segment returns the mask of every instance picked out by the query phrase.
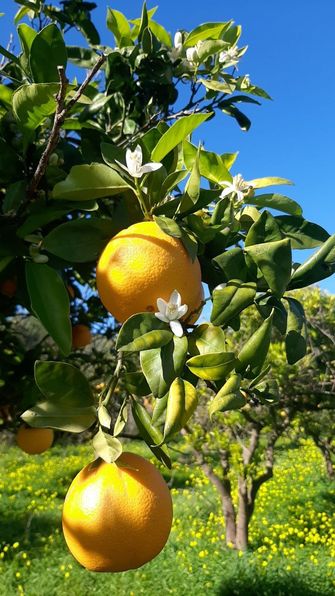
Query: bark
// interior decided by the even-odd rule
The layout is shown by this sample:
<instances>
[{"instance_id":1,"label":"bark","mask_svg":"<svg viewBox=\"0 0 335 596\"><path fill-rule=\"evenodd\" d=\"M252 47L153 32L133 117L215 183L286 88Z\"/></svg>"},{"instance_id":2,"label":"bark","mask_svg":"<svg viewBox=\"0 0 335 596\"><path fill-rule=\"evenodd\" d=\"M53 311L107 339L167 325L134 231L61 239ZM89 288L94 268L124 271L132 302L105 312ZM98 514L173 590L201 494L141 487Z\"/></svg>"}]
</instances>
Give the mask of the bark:
<instances>
[{"instance_id":1,"label":"bark","mask_svg":"<svg viewBox=\"0 0 335 596\"><path fill-rule=\"evenodd\" d=\"M201 467L207 477L210 481L217 489L221 499L222 507L225 523L226 543L230 545L236 546L236 529L235 512L231 494L231 485L229 479L225 478L222 479L218 477L208 463L202 463Z\"/></svg>"},{"instance_id":2,"label":"bark","mask_svg":"<svg viewBox=\"0 0 335 596\"><path fill-rule=\"evenodd\" d=\"M335 474L334 465L332 461L332 451L331 440L323 439L317 435L313 434L312 433L312 437L316 445L320 450L323 456L326 470L327 474L330 479L335 479Z\"/></svg>"}]
</instances>

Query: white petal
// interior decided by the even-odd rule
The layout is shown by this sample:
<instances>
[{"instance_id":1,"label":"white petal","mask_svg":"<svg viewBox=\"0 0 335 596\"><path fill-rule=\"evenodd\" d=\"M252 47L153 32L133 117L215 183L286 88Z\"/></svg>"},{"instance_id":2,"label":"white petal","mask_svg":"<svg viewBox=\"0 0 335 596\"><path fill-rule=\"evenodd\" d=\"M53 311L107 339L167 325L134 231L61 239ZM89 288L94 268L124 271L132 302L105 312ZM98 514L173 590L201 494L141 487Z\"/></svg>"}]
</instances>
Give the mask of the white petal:
<instances>
[{"instance_id":1,"label":"white petal","mask_svg":"<svg viewBox=\"0 0 335 596\"><path fill-rule=\"evenodd\" d=\"M166 312L167 308L168 305L166 301L161 298L158 298L157 301L157 307L160 312L166 316Z\"/></svg>"},{"instance_id":2,"label":"white petal","mask_svg":"<svg viewBox=\"0 0 335 596\"><path fill-rule=\"evenodd\" d=\"M168 318L162 313L161 312L157 312L156 314L155 312L155 316L160 320L167 323L169 322Z\"/></svg>"},{"instance_id":3,"label":"white petal","mask_svg":"<svg viewBox=\"0 0 335 596\"><path fill-rule=\"evenodd\" d=\"M162 167L162 165L161 163L151 162L152 163L148 163L142 166L141 166L140 170L142 174L147 173L158 170L158 169Z\"/></svg>"},{"instance_id":4,"label":"white petal","mask_svg":"<svg viewBox=\"0 0 335 596\"><path fill-rule=\"evenodd\" d=\"M178 321L170 321L170 327L173 333L178 337L182 337L183 333L183 329L181 323Z\"/></svg>"},{"instance_id":5,"label":"white petal","mask_svg":"<svg viewBox=\"0 0 335 596\"><path fill-rule=\"evenodd\" d=\"M171 294L169 299L169 303L177 306L180 307L181 303L181 297L180 293L176 290L174 290Z\"/></svg>"},{"instance_id":6,"label":"white petal","mask_svg":"<svg viewBox=\"0 0 335 596\"><path fill-rule=\"evenodd\" d=\"M138 144L135 149L133 153L136 160L141 164L142 164L143 158L142 149L140 145Z\"/></svg>"},{"instance_id":7,"label":"white petal","mask_svg":"<svg viewBox=\"0 0 335 596\"><path fill-rule=\"evenodd\" d=\"M230 186L223 190L220 195L220 198L222 198L232 193L233 191L234 193L234 187L233 189L231 185Z\"/></svg>"},{"instance_id":8,"label":"white petal","mask_svg":"<svg viewBox=\"0 0 335 596\"><path fill-rule=\"evenodd\" d=\"M122 168L129 173L130 173L128 167L124 164L123 164L117 160L115 158L115 163L116 163Z\"/></svg>"},{"instance_id":9,"label":"white petal","mask_svg":"<svg viewBox=\"0 0 335 596\"><path fill-rule=\"evenodd\" d=\"M175 34L174 39L174 47L177 48L181 47L183 42L182 33L179 31L178 30Z\"/></svg>"},{"instance_id":10,"label":"white petal","mask_svg":"<svg viewBox=\"0 0 335 596\"><path fill-rule=\"evenodd\" d=\"M180 318L184 316L187 312L188 311L188 307L185 303L184 305L181 305L178 310L178 318Z\"/></svg>"}]
</instances>

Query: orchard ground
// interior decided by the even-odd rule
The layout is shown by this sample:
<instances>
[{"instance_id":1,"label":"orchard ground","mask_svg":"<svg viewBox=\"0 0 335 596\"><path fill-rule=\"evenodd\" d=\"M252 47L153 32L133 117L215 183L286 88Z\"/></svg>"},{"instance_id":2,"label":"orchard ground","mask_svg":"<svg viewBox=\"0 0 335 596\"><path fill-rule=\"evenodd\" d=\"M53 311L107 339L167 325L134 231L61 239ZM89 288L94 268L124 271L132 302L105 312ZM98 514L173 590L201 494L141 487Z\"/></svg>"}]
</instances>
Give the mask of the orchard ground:
<instances>
[{"instance_id":1,"label":"orchard ground","mask_svg":"<svg viewBox=\"0 0 335 596\"><path fill-rule=\"evenodd\" d=\"M307 441L298 446L282 443L278 450L278 464L275 468L275 477L261 488L250 530L251 548L248 553L238 553L224 546L223 522L218 496L199 468L175 462L172 473L162 470L171 486L174 504L174 523L168 545L155 560L138 570L119 574L102 574L90 573L79 566L67 550L61 531L61 510L65 494L73 477L92 457L90 445L64 446L57 442L52 449L40 456L28 456L15 447L1 447L0 509L2 532L0 539L0 594L8 596L19 594L27 596L79 594L83 596L113 593L123 596L174 594L179 596L207 594L227 596L259 595L329 596L335 593L335 485L326 478L321 456L312 443ZM151 457L143 445L132 443L131 448L144 455Z\"/></svg>"}]
</instances>

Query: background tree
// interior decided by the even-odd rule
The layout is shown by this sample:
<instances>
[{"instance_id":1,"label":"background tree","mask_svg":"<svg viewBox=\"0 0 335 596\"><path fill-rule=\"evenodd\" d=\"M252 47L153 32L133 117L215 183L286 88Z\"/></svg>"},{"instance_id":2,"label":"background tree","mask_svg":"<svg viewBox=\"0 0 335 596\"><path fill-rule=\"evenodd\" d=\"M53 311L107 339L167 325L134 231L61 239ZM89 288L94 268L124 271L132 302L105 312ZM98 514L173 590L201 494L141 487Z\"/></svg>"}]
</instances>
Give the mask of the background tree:
<instances>
[{"instance_id":1,"label":"background tree","mask_svg":"<svg viewBox=\"0 0 335 596\"><path fill-rule=\"evenodd\" d=\"M212 152L191 143L192 131L221 112L233 117L243 129L249 129L250 120L235 106L269 96L235 69L246 48L238 46L242 30L232 22L206 23L189 32L177 30L173 44L169 33L153 19L155 11L143 5L141 17L130 21L118 11L107 9L107 24L114 36L115 47L102 46L90 16L95 4L75 1L62 2L62 10L50 4L17 1L21 7L16 18L21 49L19 56L0 46L4 59L0 73L1 222L0 271L5 288L4 321L25 310L35 315L58 346L63 359L70 356L72 337L68 283L75 280L91 289L86 301L74 300L73 323L85 317L88 322L101 325L112 337L118 329L96 297L94 264L114 233L140 221L153 221L160 230L182 243L192 262L199 256L202 278L210 291L203 302L212 301L210 325L196 326L187 320L180 324L183 336L174 335L166 319L158 319L152 312L136 313L123 323L116 340L115 371L96 400L83 373L67 362L40 360L35 366L35 379L43 398L21 415L31 425L78 431L95 426L95 453L112 463L123 449L117 437L124 427L130 404L140 433L157 457L170 466L167 441L185 425L197 407L199 378L208 382L215 396L209 405L209 414L246 406L238 416L248 424L246 429L235 417L230 431L245 445L241 447L240 502L236 541L240 549L247 545L247 529L260 481L248 471L266 432L270 464L272 448L285 425L275 410L265 406L273 400L273 386L264 380L268 372L267 357L274 328L285 338L286 358L292 366L306 353L304 306L289 293L329 276L335 271L335 237L319 226L304 219L300 205L285 195L261 190L291 183L283 177L266 177L247 180L229 173L238 155ZM240 317L249 306L251 315L260 314L259 326L240 346L226 338L240 327ZM128 390L116 421L112 420L109 408L119 380ZM87 38L90 48L72 47L66 40L68 31L76 24ZM66 74L68 62L89 70L81 84L69 81ZM305 262L292 264L292 249L317 249ZM144 407L142 398L152 393L156 401L152 418ZM182 86L189 91L185 105L177 96ZM20 21L29 16L36 28ZM9 281L15 282L15 291L8 292ZM165 411L164 425L159 424Z\"/></svg>"}]
</instances>

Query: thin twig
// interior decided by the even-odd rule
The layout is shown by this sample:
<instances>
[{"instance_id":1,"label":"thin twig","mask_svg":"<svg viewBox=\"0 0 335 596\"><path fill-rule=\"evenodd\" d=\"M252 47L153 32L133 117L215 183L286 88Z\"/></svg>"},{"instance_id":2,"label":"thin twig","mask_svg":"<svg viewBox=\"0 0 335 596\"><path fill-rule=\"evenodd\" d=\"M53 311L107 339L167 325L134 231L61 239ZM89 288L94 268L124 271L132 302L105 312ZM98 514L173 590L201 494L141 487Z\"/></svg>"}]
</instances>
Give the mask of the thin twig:
<instances>
[{"instance_id":1,"label":"thin twig","mask_svg":"<svg viewBox=\"0 0 335 596\"><path fill-rule=\"evenodd\" d=\"M59 90L56 96L56 110L53 124L50 136L47 144L41 156L38 164L31 181L28 191L28 200L34 195L43 176L49 161L50 156L57 145L59 139L61 127L68 113L73 107L79 99L87 86L106 60L106 55L102 54L92 69L87 75L84 81L68 104L65 107L65 100L68 81L65 74L64 67L58 66L59 80Z\"/></svg>"}]
</instances>

